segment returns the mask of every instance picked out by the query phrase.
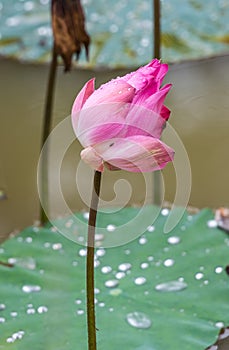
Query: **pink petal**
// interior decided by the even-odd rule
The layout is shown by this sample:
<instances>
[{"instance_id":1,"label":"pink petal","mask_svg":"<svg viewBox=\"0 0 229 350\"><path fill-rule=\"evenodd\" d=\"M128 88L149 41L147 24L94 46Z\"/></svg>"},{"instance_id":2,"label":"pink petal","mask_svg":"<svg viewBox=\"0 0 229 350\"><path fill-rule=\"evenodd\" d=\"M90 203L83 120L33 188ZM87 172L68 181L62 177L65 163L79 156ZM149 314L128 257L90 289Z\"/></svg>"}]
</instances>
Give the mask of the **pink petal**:
<instances>
[{"instance_id":1,"label":"pink petal","mask_svg":"<svg viewBox=\"0 0 229 350\"><path fill-rule=\"evenodd\" d=\"M161 89L157 92L149 97L142 103L146 108L154 110L156 113L160 113L161 110L166 96L171 88L172 84L167 84ZM133 103L135 102L134 100Z\"/></svg>"},{"instance_id":2,"label":"pink petal","mask_svg":"<svg viewBox=\"0 0 229 350\"><path fill-rule=\"evenodd\" d=\"M99 104L100 104L107 103L105 104L116 102L116 103L120 102L124 102L126 103L131 102L135 94L135 88L134 88L129 84L123 80L121 79L116 79L114 80L109 82L103 85L98 89L94 91L94 92L87 100L84 106L85 109L93 107Z\"/></svg>"},{"instance_id":3,"label":"pink petal","mask_svg":"<svg viewBox=\"0 0 229 350\"><path fill-rule=\"evenodd\" d=\"M108 168L112 170L118 168L132 172L149 172L161 169L170 161L172 161L174 155L174 151L169 147L165 144L156 138L139 135L126 138L115 138L96 145L93 147L96 153L103 159L104 163L108 165ZM92 162L91 164L92 168L93 166Z\"/></svg>"},{"instance_id":4,"label":"pink petal","mask_svg":"<svg viewBox=\"0 0 229 350\"><path fill-rule=\"evenodd\" d=\"M93 78L86 83L77 96L73 104L72 110L72 114L73 116L77 114L82 108L84 104L88 98L94 91L94 83L95 79Z\"/></svg>"},{"instance_id":5,"label":"pink petal","mask_svg":"<svg viewBox=\"0 0 229 350\"><path fill-rule=\"evenodd\" d=\"M88 147L81 151L81 157L84 162L89 165L94 169L101 172L104 170L103 160L102 159L95 150L95 149L91 147Z\"/></svg>"},{"instance_id":6,"label":"pink petal","mask_svg":"<svg viewBox=\"0 0 229 350\"><path fill-rule=\"evenodd\" d=\"M122 135L126 137L136 135L140 135L151 136L156 138L160 138L164 127L165 121L160 114L155 112L140 105L134 105L130 110L126 118L125 136L123 133Z\"/></svg>"},{"instance_id":7,"label":"pink petal","mask_svg":"<svg viewBox=\"0 0 229 350\"><path fill-rule=\"evenodd\" d=\"M83 146L86 147L94 145L95 143L99 143L111 138L118 136L120 132L121 132L125 125L125 119L131 105L120 102L118 103L100 104L96 106L86 109L81 110L76 127L74 129L77 137Z\"/></svg>"}]
</instances>

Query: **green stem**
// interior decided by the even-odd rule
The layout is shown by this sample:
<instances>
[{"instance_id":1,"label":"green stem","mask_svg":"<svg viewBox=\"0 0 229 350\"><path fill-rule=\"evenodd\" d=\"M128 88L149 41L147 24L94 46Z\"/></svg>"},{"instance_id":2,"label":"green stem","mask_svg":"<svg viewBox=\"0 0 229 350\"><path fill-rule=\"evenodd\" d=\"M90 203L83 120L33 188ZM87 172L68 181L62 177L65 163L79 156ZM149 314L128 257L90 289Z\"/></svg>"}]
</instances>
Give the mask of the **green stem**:
<instances>
[{"instance_id":1,"label":"green stem","mask_svg":"<svg viewBox=\"0 0 229 350\"><path fill-rule=\"evenodd\" d=\"M90 211L89 216L88 230L87 253L86 281L87 287L86 285L87 293L87 315L88 337L88 350L96 350L96 335L95 312L95 305L94 301L95 297L94 292L94 252L95 232L96 220L100 189L101 181L101 172L95 171L94 177L94 181L92 195Z\"/></svg>"},{"instance_id":2,"label":"green stem","mask_svg":"<svg viewBox=\"0 0 229 350\"><path fill-rule=\"evenodd\" d=\"M52 114L54 94L55 83L56 79L57 63L57 54L54 46L53 45L52 58L49 73L45 104L44 113L42 138L41 151L51 131ZM41 194L42 202L45 204L46 212L48 207L48 146L45 152L43 152L41 160ZM48 218L43 208L40 203L40 221L41 225L48 221Z\"/></svg>"},{"instance_id":3,"label":"green stem","mask_svg":"<svg viewBox=\"0 0 229 350\"><path fill-rule=\"evenodd\" d=\"M160 59L161 53L161 37L160 16L160 0L154 0L154 49L153 56L156 58ZM161 173L158 171L154 173L153 182L154 186L153 199L153 203L160 206L162 201L161 196L161 186L162 188L161 179Z\"/></svg>"}]
</instances>

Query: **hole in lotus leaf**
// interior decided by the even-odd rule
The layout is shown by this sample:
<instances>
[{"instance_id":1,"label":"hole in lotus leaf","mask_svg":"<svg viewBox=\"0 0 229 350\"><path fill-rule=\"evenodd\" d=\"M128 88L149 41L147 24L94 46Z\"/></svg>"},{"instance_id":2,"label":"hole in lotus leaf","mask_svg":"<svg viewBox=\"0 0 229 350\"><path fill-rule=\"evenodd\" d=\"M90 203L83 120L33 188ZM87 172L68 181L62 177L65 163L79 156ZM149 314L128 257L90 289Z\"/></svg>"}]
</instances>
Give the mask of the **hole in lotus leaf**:
<instances>
[{"instance_id":1,"label":"hole in lotus leaf","mask_svg":"<svg viewBox=\"0 0 229 350\"><path fill-rule=\"evenodd\" d=\"M229 233L229 208L221 208L216 211L215 218L216 223L219 228Z\"/></svg>"},{"instance_id":2,"label":"hole in lotus leaf","mask_svg":"<svg viewBox=\"0 0 229 350\"><path fill-rule=\"evenodd\" d=\"M229 327L224 327L226 328L221 328L220 332L219 333L217 341L212 345L205 349L206 350L228 350L229 348Z\"/></svg>"}]
</instances>

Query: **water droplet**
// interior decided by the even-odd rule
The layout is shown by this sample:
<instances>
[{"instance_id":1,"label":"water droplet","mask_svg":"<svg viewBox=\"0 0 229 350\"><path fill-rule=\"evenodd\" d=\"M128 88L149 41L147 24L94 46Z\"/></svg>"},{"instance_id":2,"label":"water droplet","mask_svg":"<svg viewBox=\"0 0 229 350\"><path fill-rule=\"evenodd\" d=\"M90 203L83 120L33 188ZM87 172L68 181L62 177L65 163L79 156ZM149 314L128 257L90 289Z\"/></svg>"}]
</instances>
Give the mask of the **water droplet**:
<instances>
[{"instance_id":1,"label":"water droplet","mask_svg":"<svg viewBox=\"0 0 229 350\"><path fill-rule=\"evenodd\" d=\"M155 286L155 290L161 292L174 292L184 290L186 287L187 289L187 284L185 282L177 280L178 281L171 281L159 284Z\"/></svg>"},{"instance_id":2,"label":"water droplet","mask_svg":"<svg viewBox=\"0 0 229 350\"><path fill-rule=\"evenodd\" d=\"M217 221L215 220L208 220L207 222L207 226L210 228L216 228L217 226Z\"/></svg>"},{"instance_id":3,"label":"water droplet","mask_svg":"<svg viewBox=\"0 0 229 350\"><path fill-rule=\"evenodd\" d=\"M0 311L6 310L4 309L6 308L5 304L0 304Z\"/></svg>"},{"instance_id":4,"label":"water droplet","mask_svg":"<svg viewBox=\"0 0 229 350\"><path fill-rule=\"evenodd\" d=\"M203 278L204 276L205 275L201 272L199 272L195 274L195 279L199 280Z\"/></svg>"},{"instance_id":5,"label":"water droplet","mask_svg":"<svg viewBox=\"0 0 229 350\"><path fill-rule=\"evenodd\" d=\"M89 212L84 212L83 215L84 219L88 220L89 218Z\"/></svg>"},{"instance_id":6,"label":"water droplet","mask_svg":"<svg viewBox=\"0 0 229 350\"><path fill-rule=\"evenodd\" d=\"M125 272L131 269L132 265L129 263L123 263L118 266L119 271Z\"/></svg>"},{"instance_id":7,"label":"water droplet","mask_svg":"<svg viewBox=\"0 0 229 350\"><path fill-rule=\"evenodd\" d=\"M62 244L60 243L55 243L52 245L52 249L54 250L58 250L62 249Z\"/></svg>"},{"instance_id":8,"label":"water droplet","mask_svg":"<svg viewBox=\"0 0 229 350\"><path fill-rule=\"evenodd\" d=\"M170 211L168 208L163 208L161 211L161 215L166 216L168 216Z\"/></svg>"},{"instance_id":9,"label":"water droplet","mask_svg":"<svg viewBox=\"0 0 229 350\"><path fill-rule=\"evenodd\" d=\"M129 325L130 325L135 328L144 329L150 328L152 324L152 323L149 317L145 314L141 312L136 312L137 311L127 314L126 319Z\"/></svg>"},{"instance_id":10,"label":"water droplet","mask_svg":"<svg viewBox=\"0 0 229 350\"><path fill-rule=\"evenodd\" d=\"M117 93L120 94L122 93L122 90L121 90Z\"/></svg>"},{"instance_id":11,"label":"water droplet","mask_svg":"<svg viewBox=\"0 0 229 350\"><path fill-rule=\"evenodd\" d=\"M80 299L76 299L75 302L77 305L81 304L82 302L82 300Z\"/></svg>"},{"instance_id":12,"label":"water droplet","mask_svg":"<svg viewBox=\"0 0 229 350\"><path fill-rule=\"evenodd\" d=\"M29 308L29 310L28 308L26 312L29 316L31 314L35 314L36 312L37 311L33 308Z\"/></svg>"},{"instance_id":13,"label":"water droplet","mask_svg":"<svg viewBox=\"0 0 229 350\"><path fill-rule=\"evenodd\" d=\"M11 317L17 317L18 315L19 314L15 311L13 311L10 313Z\"/></svg>"},{"instance_id":14,"label":"water droplet","mask_svg":"<svg viewBox=\"0 0 229 350\"><path fill-rule=\"evenodd\" d=\"M143 245L147 243L147 238L145 237L141 237L139 240L139 244Z\"/></svg>"},{"instance_id":15,"label":"water droplet","mask_svg":"<svg viewBox=\"0 0 229 350\"><path fill-rule=\"evenodd\" d=\"M132 252L128 249L125 249L124 252L127 256L128 255Z\"/></svg>"},{"instance_id":16,"label":"water droplet","mask_svg":"<svg viewBox=\"0 0 229 350\"><path fill-rule=\"evenodd\" d=\"M32 237L26 237L25 242L28 243L32 243L33 240Z\"/></svg>"},{"instance_id":17,"label":"water droplet","mask_svg":"<svg viewBox=\"0 0 229 350\"><path fill-rule=\"evenodd\" d=\"M36 267L36 261L31 257L26 257L22 258L9 258L8 261L11 264L16 265L20 267L25 268L30 270L34 270Z\"/></svg>"},{"instance_id":18,"label":"water droplet","mask_svg":"<svg viewBox=\"0 0 229 350\"><path fill-rule=\"evenodd\" d=\"M101 268L101 272L104 274L107 274L111 272L112 271L112 267L110 266L104 266Z\"/></svg>"},{"instance_id":19,"label":"water droplet","mask_svg":"<svg viewBox=\"0 0 229 350\"><path fill-rule=\"evenodd\" d=\"M102 249L98 249L95 254L96 254L97 257L102 257L106 254L106 250L101 248Z\"/></svg>"},{"instance_id":20,"label":"water droplet","mask_svg":"<svg viewBox=\"0 0 229 350\"><path fill-rule=\"evenodd\" d=\"M85 239L84 238L83 236L79 236L78 235L77 240L79 243L83 243Z\"/></svg>"},{"instance_id":21,"label":"water droplet","mask_svg":"<svg viewBox=\"0 0 229 350\"><path fill-rule=\"evenodd\" d=\"M149 266L150 265L146 262L142 263L141 263L140 267L142 268L140 269L147 269Z\"/></svg>"},{"instance_id":22,"label":"water droplet","mask_svg":"<svg viewBox=\"0 0 229 350\"><path fill-rule=\"evenodd\" d=\"M181 243L180 242L180 238L177 236L173 236L169 237L167 241L168 241L168 243L173 245Z\"/></svg>"},{"instance_id":23,"label":"water droplet","mask_svg":"<svg viewBox=\"0 0 229 350\"><path fill-rule=\"evenodd\" d=\"M37 310L37 311L39 314L46 313L48 310L49 309L45 306L39 306Z\"/></svg>"},{"instance_id":24,"label":"water droplet","mask_svg":"<svg viewBox=\"0 0 229 350\"><path fill-rule=\"evenodd\" d=\"M119 285L119 281L115 279L111 280L107 280L105 283L105 286L108 288L114 288L118 286Z\"/></svg>"},{"instance_id":25,"label":"water droplet","mask_svg":"<svg viewBox=\"0 0 229 350\"><path fill-rule=\"evenodd\" d=\"M102 234L96 233L95 236L95 241L97 242L98 241L102 241L104 239L104 235Z\"/></svg>"},{"instance_id":26,"label":"water droplet","mask_svg":"<svg viewBox=\"0 0 229 350\"><path fill-rule=\"evenodd\" d=\"M115 274L116 279L120 280L121 279L125 277L126 277L126 273L122 271L120 271ZM127 272L129 272L128 270Z\"/></svg>"},{"instance_id":27,"label":"water droplet","mask_svg":"<svg viewBox=\"0 0 229 350\"><path fill-rule=\"evenodd\" d=\"M94 266L96 269L99 265L100 267L100 261L99 260L95 260L94 262Z\"/></svg>"},{"instance_id":28,"label":"water droplet","mask_svg":"<svg viewBox=\"0 0 229 350\"><path fill-rule=\"evenodd\" d=\"M150 262L152 262L154 259L154 257L152 256L148 256L147 260Z\"/></svg>"},{"instance_id":29,"label":"water droplet","mask_svg":"<svg viewBox=\"0 0 229 350\"><path fill-rule=\"evenodd\" d=\"M137 285L141 285L145 284L147 280L145 279L147 278L140 276L142 277L139 277L135 278L134 283Z\"/></svg>"},{"instance_id":30,"label":"water droplet","mask_svg":"<svg viewBox=\"0 0 229 350\"><path fill-rule=\"evenodd\" d=\"M114 310L115 309L111 307L107 310L109 310L109 312L113 312Z\"/></svg>"},{"instance_id":31,"label":"water droplet","mask_svg":"<svg viewBox=\"0 0 229 350\"><path fill-rule=\"evenodd\" d=\"M99 302L98 305L100 307L105 307L105 303L103 302Z\"/></svg>"},{"instance_id":32,"label":"water droplet","mask_svg":"<svg viewBox=\"0 0 229 350\"><path fill-rule=\"evenodd\" d=\"M174 260L169 258L170 259L166 259L163 263L165 267L170 267L174 265L175 261Z\"/></svg>"},{"instance_id":33,"label":"water droplet","mask_svg":"<svg viewBox=\"0 0 229 350\"><path fill-rule=\"evenodd\" d=\"M150 232L154 232L155 231L155 227L152 225L151 225L147 227L147 231Z\"/></svg>"},{"instance_id":34,"label":"water droplet","mask_svg":"<svg viewBox=\"0 0 229 350\"><path fill-rule=\"evenodd\" d=\"M218 274L222 273L224 269L222 268L224 267L219 266L215 268L215 273Z\"/></svg>"},{"instance_id":35,"label":"water droplet","mask_svg":"<svg viewBox=\"0 0 229 350\"><path fill-rule=\"evenodd\" d=\"M44 245L45 248L49 248L51 245L51 243L49 242L45 242Z\"/></svg>"},{"instance_id":36,"label":"water droplet","mask_svg":"<svg viewBox=\"0 0 229 350\"><path fill-rule=\"evenodd\" d=\"M96 295L100 293L100 289L96 288L94 288L94 292Z\"/></svg>"},{"instance_id":37,"label":"water droplet","mask_svg":"<svg viewBox=\"0 0 229 350\"><path fill-rule=\"evenodd\" d=\"M0 317L0 324L5 323L5 321L6 321L4 317Z\"/></svg>"},{"instance_id":38,"label":"water droplet","mask_svg":"<svg viewBox=\"0 0 229 350\"><path fill-rule=\"evenodd\" d=\"M219 321L215 323L215 327L219 328L223 328L225 326L224 323L224 322Z\"/></svg>"},{"instance_id":39,"label":"water droplet","mask_svg":"<svg viewBox=\"0 0 229 350\"><path fill-rule=\"evenodd\" d=\"M41 287L38 285L25 285L22 287L22 291L25 293L30 293L37 292L41 291Z\"/></svg>"},{"instance_id":40,"label":"water droplet","mask_svg":"<svg viewBox=\"0 0 229 350\"><path fill-rule=\"evenodd\" d=\"M182 225L180 229L182 230L180 231L185 231L186 230L186 226L184 225Z\"/></svg>"},{"instance_id":41,"label":"water droplet","mask_svg":"<svg viewBox=\"0 0 229 350\"><path fill-rule=\"evenodd\" d=\"M84 310L83 309L79 309L76 311L77 315L83 315L84 314Z\"/></svg>"},{"instance_id":42,"label":"water droplet","mask_svg":"<svg viewBox=\"0 0 229 350\"><path fill-rule=\"evenodd\" d=\"M12 337L8 337L10 338L7 338L6 342L9 343L13 343L14 341Z\"/></svg>"},{"instance_id":43,"label":"water droplet","mask_svg":"<svg viewBox=\"0 0 229 350\"><path fill-rule=\"evenodd\" d=\"M87 256L87 249L83 248L81 250L80 248L78 255L79 253L79 256L83 257Z\"/></svg>"},{"instance_id":44,"label":"water droplet","mask_svg":"<svg viewBox=\"0 0 229 350\"><path fill-rule=\"evenodd\" d=\"M108 224L110 225L107 225L107 231L111 232L115 231L116 227L116 226L112 224Z\"/></svg>"},{"instance_id":45,"label":"water droplet","mask_svg":"<svg viewBox=\"0 0 229 350\"><path fill-rule=\"evenodd\" d=\"M73 261L72 264L72 266L75 266L73 267L78 266L78 261Z\"/></svg>"}]
</instances>

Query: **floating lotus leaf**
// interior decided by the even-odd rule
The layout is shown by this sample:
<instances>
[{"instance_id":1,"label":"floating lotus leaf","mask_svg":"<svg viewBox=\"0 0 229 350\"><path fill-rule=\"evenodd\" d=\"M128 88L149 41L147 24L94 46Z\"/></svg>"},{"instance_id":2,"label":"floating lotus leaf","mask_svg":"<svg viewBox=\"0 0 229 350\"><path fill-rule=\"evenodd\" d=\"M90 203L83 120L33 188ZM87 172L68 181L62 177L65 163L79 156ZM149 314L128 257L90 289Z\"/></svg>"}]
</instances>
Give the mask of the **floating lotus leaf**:
<instances>
[{"instance_id":1,"label":"floating lotus leaf","mask_svg":"<svg viewBox=\"0 0 229 350\"><path fill-rule=\"evenodd\" d=\"M116 350L121 348L127 350L204 350L216 341L219 328L229 326L228 300L229 296L229 277L224 270L229 261L229 239L225 232L216 228L212 212L208 210L203 210L198 214L193 216L186 214L176 228L168 234L163 233L163 228L167 218L168 211L161 212L156 221L149 226L145 233L131 242L122 246L111 248L97 248L95 264L96 274L96 303L98 338L98 350ZM0 260L14 264L13 268L0 265L0 349L21 350L29 349L38 350L81 350L87 348L86 318L85 311L85 247L69 240L50 227L43 228L29 227L18 236L5 242L0 251ZM104 227L115 224L109 234L114 236L118 223L135 214L137 209L125 208L115 214L101 214L98 223ZM73 230L71 218L61 220L63 225ZM102 245L104 237L97 232L97 245ZM136 232L141 232L142 221L135 225ZM86 221L86 215L78 214L82 220ZM154 211L154 207L148 207L149 213Z\"/></svg>"}]
</instances>

